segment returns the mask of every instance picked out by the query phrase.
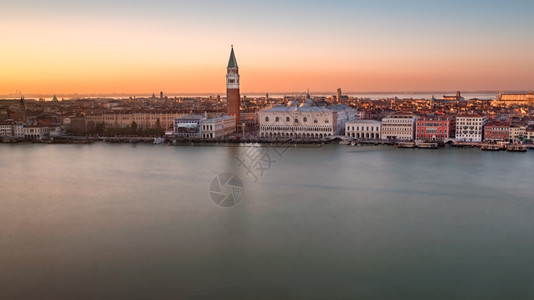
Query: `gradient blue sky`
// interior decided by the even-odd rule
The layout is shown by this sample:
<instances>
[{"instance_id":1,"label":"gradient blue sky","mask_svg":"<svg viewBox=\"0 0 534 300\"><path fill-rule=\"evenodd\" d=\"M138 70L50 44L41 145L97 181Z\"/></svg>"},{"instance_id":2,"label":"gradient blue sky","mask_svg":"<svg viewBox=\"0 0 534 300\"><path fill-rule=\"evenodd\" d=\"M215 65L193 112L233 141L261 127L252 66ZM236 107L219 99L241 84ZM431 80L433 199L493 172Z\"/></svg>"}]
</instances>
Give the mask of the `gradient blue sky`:
<instances>
[{"instance_id":1,"label":"gradient blue sky","mask_svg":"<svg viewBox=\"0 0 534 300\"><path fill-rule=\"evenodd\" d=\"M4 38L0 52L0 93L9 93L16 90L47 93L92 92L143 92L163 90L171 92L224 92L224 68L228 57L230 44L234 43L242 77L242 90L251 92L312 90L317 91L334 91L338 86L347 91L472 90L525 90L534 88L534 1L250 1L21 1L3 0L0 6L0 35Z\"/></svg>"}]
</instances>

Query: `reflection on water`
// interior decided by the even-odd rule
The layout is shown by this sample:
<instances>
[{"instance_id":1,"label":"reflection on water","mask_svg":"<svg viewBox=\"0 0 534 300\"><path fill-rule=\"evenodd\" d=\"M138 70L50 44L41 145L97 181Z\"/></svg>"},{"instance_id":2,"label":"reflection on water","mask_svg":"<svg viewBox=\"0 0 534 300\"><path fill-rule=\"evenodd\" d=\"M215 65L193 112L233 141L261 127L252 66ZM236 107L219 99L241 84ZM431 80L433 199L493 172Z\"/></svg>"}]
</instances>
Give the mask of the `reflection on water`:
<instances>
[{"instance_id":1,"label":"reflection on water","mask_svg":"<svg viewBox=\"0 0 534 300\"><path fill-rule=\"evenodd\" d=\"M25 298L237 298L438 298L531 299L534 295L534 189L533 185L534 153L485 152L473 149L397 149L379 146L358 147L327 145L320 148L290 148L256 182L235 160L243 154L243 147L178 147L143 145L92 144L88 145L0 145L0 266L0 297L4 299ZM245 193L237 205L225 208L213 204L209 192L210 180L224 172L236 173L243 181Z\"/></svg>"}]
</instances>

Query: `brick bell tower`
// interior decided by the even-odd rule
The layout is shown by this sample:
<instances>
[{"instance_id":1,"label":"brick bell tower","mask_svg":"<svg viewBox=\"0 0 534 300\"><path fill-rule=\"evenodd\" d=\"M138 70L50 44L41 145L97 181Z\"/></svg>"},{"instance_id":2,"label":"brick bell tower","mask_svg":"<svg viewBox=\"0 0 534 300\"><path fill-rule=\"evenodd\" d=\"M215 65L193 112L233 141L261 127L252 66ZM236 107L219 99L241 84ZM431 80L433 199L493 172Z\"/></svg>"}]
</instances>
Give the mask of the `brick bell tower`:
<instances>
[{"instance_id":1,"label":"brick bell tower","mask_svg":"<svg viewBox=\"0 0 534 300\"><path fill-rule=\"evenodd\" d=\"M230 56L227 68L226 82L227 86L227 115L231 116L235 116L236 120L236 130L238 130L240 123L240 100L239 79L238 66L232 45Z\"/></svg>"}]
</instances>

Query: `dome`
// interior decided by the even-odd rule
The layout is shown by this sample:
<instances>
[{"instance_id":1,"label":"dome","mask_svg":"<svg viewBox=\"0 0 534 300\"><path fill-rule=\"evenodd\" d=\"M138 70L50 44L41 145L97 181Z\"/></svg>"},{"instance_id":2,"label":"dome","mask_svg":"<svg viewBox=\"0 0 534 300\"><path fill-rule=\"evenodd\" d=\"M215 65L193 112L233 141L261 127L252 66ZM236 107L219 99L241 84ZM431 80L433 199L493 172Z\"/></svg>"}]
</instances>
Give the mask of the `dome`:
<instances>
[{"instance_id":1,"label":"dome","mask_svg":"<svg viewBox=\"0 0 534 300\"><path fill-rule=\"evenodd\" d=\"M294 100L290 101L289 101L287 105L288 107L297 106L298 106L298 102Z\"/></svg>"}]
</instances>

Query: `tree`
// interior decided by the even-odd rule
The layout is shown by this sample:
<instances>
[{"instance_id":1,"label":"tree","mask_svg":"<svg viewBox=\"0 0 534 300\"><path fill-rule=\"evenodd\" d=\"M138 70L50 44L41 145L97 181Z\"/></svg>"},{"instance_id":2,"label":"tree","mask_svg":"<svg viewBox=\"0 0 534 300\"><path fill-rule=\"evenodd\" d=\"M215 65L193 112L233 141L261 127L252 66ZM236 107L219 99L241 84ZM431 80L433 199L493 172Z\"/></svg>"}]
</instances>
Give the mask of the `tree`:
<instances>
[{"instance_id":1,"label":"tree","mask_svg":"<svg viewBox=\"0 0 534 300\"><path fill-rule=\"evenodd\" d=\"M105 128L105 124L102 122L98 122L95 127L95 132L100 135L104 133Z\"/></svg>"},{"instance_id":2,"label":"tree","mask_svg":"<svg viewBox=\"0 0 534 300\"><path fill-rule=\"evenodd\" d=\"M94 133L96 129L95 128L95 122L93 121L89 121L87 124L87 131L90 133Z\"/></svg>"},{"instance_id":3,"label":"tree","mask_svg":"<svg viewBox=\"0 0 534 300\"><path fill-rule=\"evenodd\" d=\"M131 126L132 132L134 133L136 132L138 128L138 124L134 121L132 121Z\"/></svg>"}]
</instances>

